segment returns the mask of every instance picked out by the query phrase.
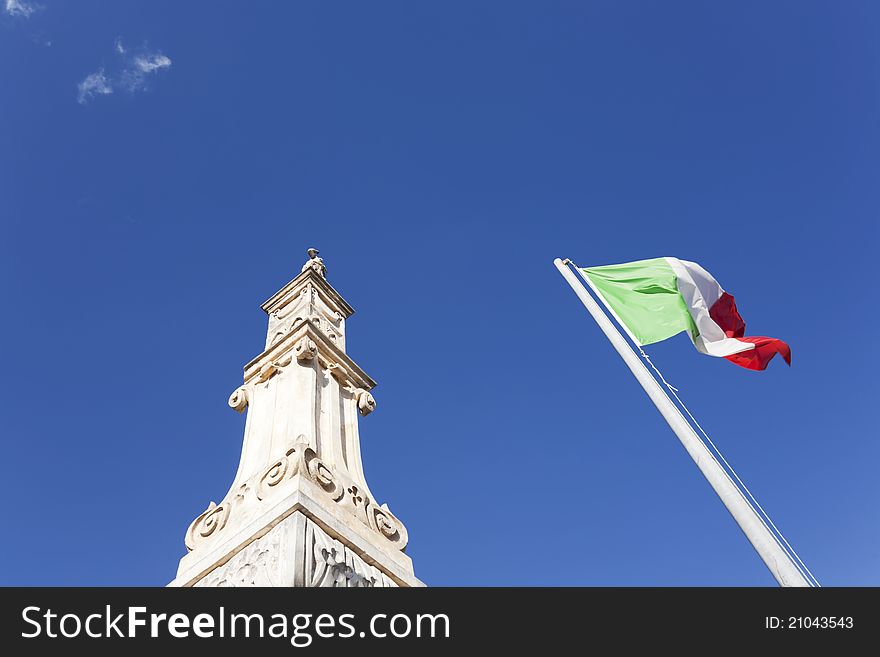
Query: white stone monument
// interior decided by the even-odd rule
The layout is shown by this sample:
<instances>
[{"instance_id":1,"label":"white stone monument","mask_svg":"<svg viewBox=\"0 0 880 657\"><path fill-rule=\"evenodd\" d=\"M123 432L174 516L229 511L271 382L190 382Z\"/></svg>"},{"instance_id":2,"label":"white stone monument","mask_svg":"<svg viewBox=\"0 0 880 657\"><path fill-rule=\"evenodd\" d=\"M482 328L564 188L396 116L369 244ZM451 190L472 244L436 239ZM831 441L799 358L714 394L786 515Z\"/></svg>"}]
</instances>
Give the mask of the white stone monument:
<instances>
[{"instance_id":1,"label":"white stone monument","mask_svg":"<svg viewBox=\"0 0 880 657\"><path fill-rule=\"evenodd\" d=\"M269 316L265 351L244 366L244 384L232 393L228 404L239 413L248 409L240 463L231 488L219 504L213 503L191 523L184 539L188 552L180 561L177 575L169 586L424 586L414 575L411 559L405 553L408 531L387 506L376 502L365 480L360 451L358 415L367 416L376 406L370 391L376 384L345 352L345 321L355 312L325 279L325 266L316 249L309 249L309 260L298 275L261 306Z\"/></svg>"}]
</instances>

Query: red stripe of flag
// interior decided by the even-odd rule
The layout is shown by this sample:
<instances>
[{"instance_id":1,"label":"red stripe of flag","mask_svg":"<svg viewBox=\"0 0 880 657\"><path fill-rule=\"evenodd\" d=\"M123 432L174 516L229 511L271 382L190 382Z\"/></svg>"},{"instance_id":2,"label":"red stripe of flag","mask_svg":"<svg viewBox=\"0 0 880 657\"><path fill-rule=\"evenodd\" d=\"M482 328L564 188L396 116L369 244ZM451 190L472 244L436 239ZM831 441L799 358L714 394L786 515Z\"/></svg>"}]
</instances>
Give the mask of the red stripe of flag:
<instances>
[{"instance_id":1,"label":"red stripe of flag","mask_svg":"<svg viewBox=\"0 0 880 657\"><path fill-rule=\"evenodd\" d=\"M710 316L722 329L728 337L754 344L756 348L724 357L729 361L742 367L753 370L764 370L778 352L789 366L791 362L791 349L784 341L774 338L760 336L744 337L745 323L738 311L733 296L725 292L710 309Z\"/></svg>"}]
</instances>

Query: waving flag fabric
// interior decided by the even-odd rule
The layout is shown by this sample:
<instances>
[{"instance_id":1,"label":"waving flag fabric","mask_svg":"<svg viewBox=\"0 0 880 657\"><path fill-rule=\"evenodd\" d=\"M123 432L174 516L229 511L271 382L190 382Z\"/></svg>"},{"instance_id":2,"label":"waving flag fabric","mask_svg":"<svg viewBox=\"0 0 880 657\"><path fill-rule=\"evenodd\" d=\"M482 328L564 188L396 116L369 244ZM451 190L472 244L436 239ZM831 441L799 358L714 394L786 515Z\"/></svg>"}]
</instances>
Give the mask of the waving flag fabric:
<instances>
[{"instance_id":1,"label":"waving flag fabric","mask_svg":"<svg viewBox=\"0 0 880 657\"><path fill-rule=\"evenodd\" d=\"M711 356L722 357L746 369L763 370L778 352L790 366L792 353L785 342L774 338L745 336L745 322L739 314L733 296L724 291L716 280L697 263L666 257L606 266L585 268L581 270L594 290L634 341L641 346L658 342L684 331L688 333L698 351Z\"/></svg>"}]
</instances>

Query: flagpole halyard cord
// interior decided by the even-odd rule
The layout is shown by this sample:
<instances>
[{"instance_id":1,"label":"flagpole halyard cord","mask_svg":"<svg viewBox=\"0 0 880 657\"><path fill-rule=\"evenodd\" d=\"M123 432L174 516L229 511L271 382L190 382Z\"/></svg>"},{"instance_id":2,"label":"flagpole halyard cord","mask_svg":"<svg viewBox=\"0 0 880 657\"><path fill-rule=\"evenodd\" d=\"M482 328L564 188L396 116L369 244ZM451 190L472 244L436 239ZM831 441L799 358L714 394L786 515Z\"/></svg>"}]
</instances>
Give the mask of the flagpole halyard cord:
<instances>
[{"instance_id":1,"label":"flagpole halyard cord","mask_svg":"<svg viewBox=\"0 0 880 657\"><path fill-rule=\"evenodd\" d=\"M570 264L590 287L612 316L628 335L638 350L640 354L651 367L661 381L671 393L680 406L687 414L692 422L708 442L712 449L735 479L738 484L734 483L746 496L746 501L783 550L793 557L794 564L811 586L821 587L821 585L794 549L763 508L747 486L699 422L678 395L679 390L667 381L662 373L656 366L649 356L613 310L601 293L584 274L583 269L567 258L564 264Z\"/></svg>"},{"instance_id":2,"label":"flagpole halyard cord","mask_svg":"<svg viewBox=\"0 0 880 657\"><path fill-rule=\"evenodd\" d=\"M683 414L681 410L665 392L655 376L647 369L629 343L611 321L568 265L573 265L569 259L564 262L556 258L554 264L583 304L675 434L687 452L781 586L814 586L800 567L747 498Z\"/></svg>"},{"instance_id":3,"label":"flagpole halyard cord","mask_svg":"<svg viewBox=\"0 0 880 657\"><path fill-rule=\"evenodd\" d=\"M780 546L794 558L795 564L812 586L821 587L821 585L788 541L769 516L729 462L688 408L678 395L678 389L669 384L663 375L642 347L638 347L641 354L667 388L671 391L673 396L708 442L714 452L720 459L739 484L739 488L745 492L748 497L747 501L754 510L755 507L765 525L769 524L772 528L772 532L785 544Z\"/></svg>"}]
</instances>

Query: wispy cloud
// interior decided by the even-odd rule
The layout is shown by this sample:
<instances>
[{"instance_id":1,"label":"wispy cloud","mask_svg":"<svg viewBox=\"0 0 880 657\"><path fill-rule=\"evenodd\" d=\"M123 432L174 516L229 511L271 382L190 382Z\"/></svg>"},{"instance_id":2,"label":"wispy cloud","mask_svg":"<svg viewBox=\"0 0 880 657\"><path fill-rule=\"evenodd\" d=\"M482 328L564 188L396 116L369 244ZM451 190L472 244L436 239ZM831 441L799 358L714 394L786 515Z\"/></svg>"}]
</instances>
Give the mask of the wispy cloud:
<instances>
[{"instance_id":1,"label":"wispy cloud","mask_svg":"<svg viewBox=\"0 0 880 657\"><path fill-rule=\"evenodd\" d=\"M121 80L124 87L131 92L139 91L146 88L147 80L148 76L160 70L172 67L172 62L170 58L161 53L157 52L143 55L135 56L126 69L122 73Z\"/></svg>"},{"instance_id":2,"label":"wispy cloud","mask_svg":"<svg viewBox=\"0 0 880 657\"><path fill-rule=\"evenodd\" d=\"M13 20L19 19L26 20L38 11L42 11L45 7L30 0L0 0L0 15L4 12L13 18ZM51 39L47 37L45 31L34 26L35 32L28 35L31 41L39 46L50 47L52 43ZM26 31L31 30L25 27ZM25 25L19 21L20 25Z\"/></svg>"},{"instance_id":3,"label":"wispy cloud","mask_svg":"<svg viewBox=\"0 0 880 657\"><path fill-rule=\"evenodd\" d=\"M40 6L26 0L5 0L5 10L9 15L26 18L30 17Z\"/></svg>"},{"instance_id":4,"label":"wispy cloud","mask_svg":"<svg viewBox=\"0 0 880 657\"><path fill-rule=\"evenodd\" d=\"M102 95L108 95L113 93L113 88L111 82L106 76L103 69L100 70L87 76L77 85L78 91L78 102L85 105L92 97Z\"/></svg>"},{"instance_id":5,"label":"wispy cloud","mask_svg":"<svg viewBox=\"0 0 880 657\"><path fill-rule=\"evenodd\" d=\"M114 43L115 59L108 75L103 68L85 78L78 86L78 102L85 104L95 96L112 94L117 87L133 94L148 89L148 79L159 71L170 68L173 61L160 51L152 51L144 47L132 49L125 46L120 36Z\"/></svg>"},{"instance_id":6,"label":"wispy cloud","mask_svg":"<svg viewBox=\"0 0 880 657\"><path fill-rule=\"evenodd\" d=\"M156 53L151 55L142 57L136 57L134 62L136 67L142 72L146 73L150 73L156 70L170 67L172 63L168 57L160 53Z\"/></svg>"}]
</instances>

